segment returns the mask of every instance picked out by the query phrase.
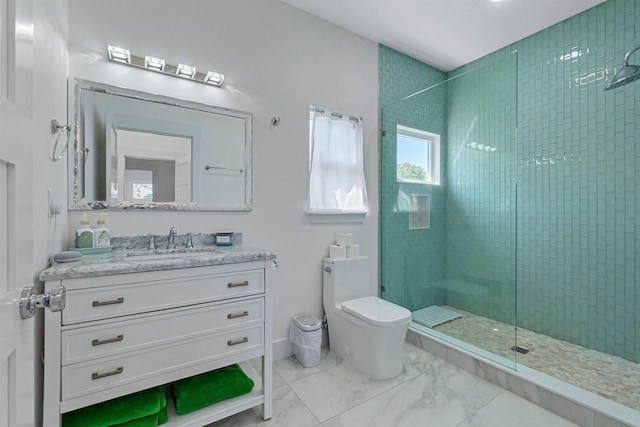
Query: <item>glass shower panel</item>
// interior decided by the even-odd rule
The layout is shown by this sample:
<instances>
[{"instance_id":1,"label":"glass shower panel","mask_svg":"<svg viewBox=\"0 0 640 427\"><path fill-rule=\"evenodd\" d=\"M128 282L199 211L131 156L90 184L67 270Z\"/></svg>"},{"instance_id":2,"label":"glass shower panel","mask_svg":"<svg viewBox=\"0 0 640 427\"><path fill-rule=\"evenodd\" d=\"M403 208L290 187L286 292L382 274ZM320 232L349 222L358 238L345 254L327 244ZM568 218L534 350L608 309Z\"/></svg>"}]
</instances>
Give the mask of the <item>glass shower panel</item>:
<instances>
[{"instance_id":1,"label":"glass shower panel","mask_svg":"<svg viewBox=\"0 0 640 427\"><path fill-rule=\"evenodd\" d=\"M381 237L380 248L382 297L410 309L414 317L413 328L449 341L510 367L515 367L516 235L516 136L517 53L513 52L491 61L478 61L468 68L464 67L442 76L440 81L400 94L392 103L387 92L381 91ZM397 180L397 170L401 167L417 176L409 155L398 148L398 126L437 137L439 141L438 166L440 177L438 185L421 183L417 180Z\"/></svg>"},{"instance_id":2,"label":"glass shower panel","mask_svg":"<svg viewBox=\"0 0 640 427\"><path fill-rule=\"evenodd\" d=\"M517 136L516 132L517 110L517 53L512 53L498 59L475 64L472 71L460 70L448 83L448 128L446 214L446 303L462 315L461 319L437 330L492 353L509 365L515 361L516 347L514 341L516 318L516 227Z\"/></svg>"}]
</instances>

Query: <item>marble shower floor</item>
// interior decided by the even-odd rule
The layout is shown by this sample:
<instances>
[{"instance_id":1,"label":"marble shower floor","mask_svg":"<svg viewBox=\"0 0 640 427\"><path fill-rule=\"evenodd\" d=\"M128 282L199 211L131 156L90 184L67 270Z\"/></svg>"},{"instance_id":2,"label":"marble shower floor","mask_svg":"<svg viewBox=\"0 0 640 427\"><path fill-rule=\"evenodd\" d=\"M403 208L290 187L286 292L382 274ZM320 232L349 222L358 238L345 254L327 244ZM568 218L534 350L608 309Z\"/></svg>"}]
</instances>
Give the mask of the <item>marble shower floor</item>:
<instances>
[{"instance_id":1,"label":"marble shower floor","mask_svg":"<svg viewBox=\"0 0 640 427\"><path fill-rule=\"evenodd\" d=\"M404 370L400 376L386 381L374 381L339 359L325 347L322 351L320 366L305 369L292 357L276 361L274 365L274 414L271 420L263 421L257 407L212 424L208 427L247 427L251 426L304 427L414 427L418 426L449 427L537 427L542 426L567 427L578 426L508 391L455 366L409 343L405 343Z\"/></svg>"},{"instance_id":2,"label":"marble shower floor","mask_svg":"<svg viewBox=\"0 0 640 427\"><path fill-rule=\"evenodd\" d=\"M640 365L622 358L591 350L577 345L523 329L517 328L517 345L530 351L526 354L516 353L510 349L514 346L514 327L449 306L442 306L462 314L462 318L437 326L435 330L500 356L554 377L634 409L640 411Z\"/></svg>"}]
</instances>

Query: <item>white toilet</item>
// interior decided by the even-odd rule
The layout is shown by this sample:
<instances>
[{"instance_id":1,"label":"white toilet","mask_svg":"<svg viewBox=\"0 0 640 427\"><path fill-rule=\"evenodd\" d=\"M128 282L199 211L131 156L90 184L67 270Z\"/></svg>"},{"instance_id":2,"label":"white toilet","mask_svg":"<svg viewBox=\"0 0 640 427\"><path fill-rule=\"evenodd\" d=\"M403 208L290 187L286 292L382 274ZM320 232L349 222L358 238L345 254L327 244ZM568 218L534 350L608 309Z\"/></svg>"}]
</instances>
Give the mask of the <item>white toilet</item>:
<instances>
[{"instance_id":1,"label":"white toilet","mask_svg":"<svg viewBox=\"0 0 640 427\"><path fill-rule=\"evenodd\" d=\"M402 373L404 341L412 315L409 310L374 296L370 296L369 275L369 266L367 257L358 258L336 259L325 258L324 263L323 300L328 322L330 349L341 358L347 360L355 367L376 380L390 379Z\"/></svg>"}]
</instances>

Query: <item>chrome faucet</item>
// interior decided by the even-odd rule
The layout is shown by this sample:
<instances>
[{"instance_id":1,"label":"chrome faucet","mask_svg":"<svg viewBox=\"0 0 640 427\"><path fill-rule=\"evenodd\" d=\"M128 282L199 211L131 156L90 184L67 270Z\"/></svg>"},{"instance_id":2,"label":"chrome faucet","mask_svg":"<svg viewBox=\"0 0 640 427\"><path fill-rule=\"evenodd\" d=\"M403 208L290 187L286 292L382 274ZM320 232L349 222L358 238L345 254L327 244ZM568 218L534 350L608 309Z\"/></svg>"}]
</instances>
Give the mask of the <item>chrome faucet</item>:
<instances>
[{"instance_id":1,"label":"chrome faucet","mask_svg":"<svg viewBox=\"0 0 640 427\"><path fill-rule=\"evenodd\" d=\"M193 236L198 236L202 234L200 233L196 233L188 232L190 233L186 233L186 241L185 248L190 249L194 248L193 241Z\"/></svg>"},{"instance_id":2,"label":"chrome faucet","mask_svg":"<svg viewBox=\"0 0 640 427\"><path fill-rule=\"evenodd\" d=\"M151 234L150 233L149 238L148 250L156 250L155 235Z\"/></svg>"},{"instance_id":3,"label":"chrome faucet","mask_svg":"<svg viewBox=\"0 0 640 427\"><path fill-rule=\"evenodd\" d=\"M168 244L167 249L174 249L176 248L175 243L175 236L177 233L177 231L175 227L171 227L168 237Z\"/></svg>"},{"instance_id":4,"label":"chrome faucet","mask_svg":"<svg viewBox=\"0 0 640 427\"><path fill-rule=\"evenodd\" d=\"M149 237L148 245L147 250L156 250L155 235L151 234L140 234L137 236L142 237Z\"/></svg>"}]
</instances>

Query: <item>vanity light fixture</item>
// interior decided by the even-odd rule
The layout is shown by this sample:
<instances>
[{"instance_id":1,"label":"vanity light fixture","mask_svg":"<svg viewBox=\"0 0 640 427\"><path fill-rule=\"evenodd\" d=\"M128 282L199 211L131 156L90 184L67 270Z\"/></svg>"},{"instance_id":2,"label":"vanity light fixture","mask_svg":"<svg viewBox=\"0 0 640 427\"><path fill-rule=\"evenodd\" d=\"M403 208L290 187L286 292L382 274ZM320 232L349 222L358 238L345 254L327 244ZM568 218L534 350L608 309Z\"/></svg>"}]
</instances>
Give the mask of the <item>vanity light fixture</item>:
<instances>
[{"instance_id":1,"label":"vanity light fixture","mask_svg":"<svg viewBox=\"0 0 640 427\"><path fill-rule=\"evenodd\" d=\"M130 53L128 49L121 48L109 45L108 48L109 59L115 61L121 62L129 64L131 63L131 57Z\"/></svg>"},{"instance_id":2,"label":"vanity light fixture","mask_svg":"<svg viewBox=\"0 0 640 427\"><path fill-rule=\"evenodd\" d=\"M164 71L165 63L164 59L149 56L145 56L145 67L156 70L160 71Z\"/></svg>"},{"instance_id":3,"label":"vanity light fixture","mask_svg":"<svg viewBox=\"0 0 640 427\"><path fill-rule=\"evenodd\" d=\"M192 81L220 87L224 80L225 76L221 73L210 71L206 73L198 72L194 66L182 64L175 65L167 64L164 59L150 56L138 57L140 56L131 55L128 49L108 45L108 54L109 60L123 64L139 68L158 72L167 75L189 79Z\"/></svg>"},{"instance_id":4,"label":"vanity light fixture","mask_svg":"<svg viewBox=\"0 0 640 427\"><path fill-rule=\"evenodd\" d=\"M209 71L206 75L204 81L207 83L212 84L218 86L220 86L224 80L224 74Z\"/></svg>"},{"instance_id":5,"label":"vanity light fixture","mask_svg":"<svg viewBox=\"0 0 640 427\"><path fill-rule=\"evenodd\" d=\"M176 75L183 77L189 78L193 78L195 76L196 72L196 68L188 65L182 64L178 64L176 71Z\"/></svg>"}]
</instances>

